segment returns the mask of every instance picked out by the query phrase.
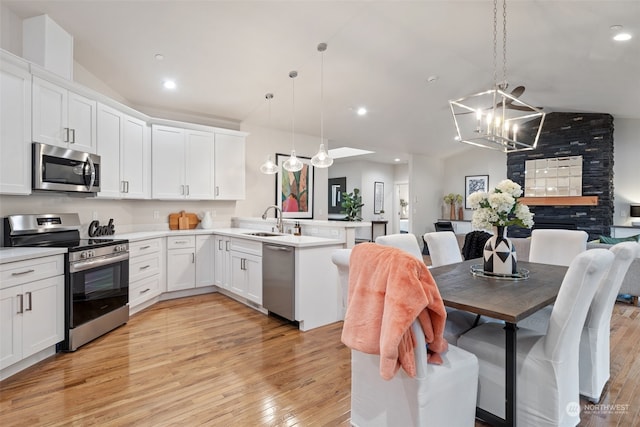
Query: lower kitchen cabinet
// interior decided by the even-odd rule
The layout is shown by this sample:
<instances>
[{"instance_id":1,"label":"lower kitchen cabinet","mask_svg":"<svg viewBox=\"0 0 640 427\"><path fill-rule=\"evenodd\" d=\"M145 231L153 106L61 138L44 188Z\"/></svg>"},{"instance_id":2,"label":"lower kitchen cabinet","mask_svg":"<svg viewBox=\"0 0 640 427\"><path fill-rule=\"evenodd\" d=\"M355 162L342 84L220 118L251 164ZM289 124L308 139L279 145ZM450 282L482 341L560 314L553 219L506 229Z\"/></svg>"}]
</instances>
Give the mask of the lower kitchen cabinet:
<instances>
[{"instance_id":1,"label":"lower kitchen cabinet","mask_svg":"<svg viewBox=\"0 0 640 427\"><path fill-rule=\"evenodd\" d=\"M199 287L212 286L215 280L214 277L214 249L215 241L213 235L182 235L180 236L171 236L167 238L167 290L172 291L188 289Z\"/></svg>"},{"instance_id":2,"label":"lower kitchen cabinet","mask_svg":"<svg viewBox=\"0 0 640 427\"><path fill-rule=\"evenodd\" d=\"M28 260L0 264L0 369L4 369L64 340L64 255L58 255Z\"/></svg>"},{"instance_id":3,"label":"lower kitchen cabinet","mask_svg":"<svg viewBox=\"0 0 640 427\"><path fill-rule=\"evenodd\" d=\"M231 267L230 243L231 239L230 237L218 235L214 235L214 284L220 288L225 289L229 289L229 278Z\"/></svg>"},{"instance_id":4,"label":"lower kitchen cabinet","mask_svg":"<svg viewBox=\"0 0 640 427\"><path fill-rule=\"evenodd\" d=\"M235 251L231 251L231 291L256 303L262 304L262 257L245 253Z\"/></svg>"},{"instance_id":5,"label":"lower kitchen cabinet","mask_svg":"<svg viewBox=\"0 0 640 427\"><path fill-rule=\"evenodd\" d=\"M131 242L129 246L130 253L129 272L129 299L130 313L135 312L136 308L155 297L161 294L163 290L164 272L164 261L165 257L164 238L156 238L141 241Z\"/></svg>"},{"instance_id":6,"label":"lower kitchen cabinet","mask_svg":"<svg viewBox=\"0 0 640 427\"><path fill-rule=\"evenodd\" d=\"M215 240L213 235L197 235L195 247L196 249L196 265L195 286L198 287L211 286L215 283L214 270L214 256Z\"/></svg>"}]
</instances>

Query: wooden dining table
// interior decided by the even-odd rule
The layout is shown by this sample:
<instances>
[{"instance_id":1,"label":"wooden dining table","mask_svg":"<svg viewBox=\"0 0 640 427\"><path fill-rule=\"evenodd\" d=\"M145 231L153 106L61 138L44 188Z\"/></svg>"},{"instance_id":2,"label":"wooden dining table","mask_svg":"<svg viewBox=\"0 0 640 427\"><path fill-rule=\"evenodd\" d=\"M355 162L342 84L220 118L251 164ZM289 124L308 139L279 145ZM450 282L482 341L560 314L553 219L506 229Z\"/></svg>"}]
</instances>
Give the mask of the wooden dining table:
<instances>
[{"instance_id":1,"label":"wooden dining table","mask_svg":"<svg viewBox=\"0 0 640 427\"><path fill-rule=\"evenodd\" d=\"M505 374L505 415L504 419L479 408L476 409L476 416L494 425L516 426L516 406L517 322L525 318L555 301L568 267L542 264L519 261L517 265L519 271L528 273L528 278L516 279L501 277L489 277L471 273L472 266L481 266L483 259L479 258L439 267L431 268L430 271L438 287L445 306L458 309L504 321L506 333L505 353L506 357Z\"/></svg>"}]
</instances>

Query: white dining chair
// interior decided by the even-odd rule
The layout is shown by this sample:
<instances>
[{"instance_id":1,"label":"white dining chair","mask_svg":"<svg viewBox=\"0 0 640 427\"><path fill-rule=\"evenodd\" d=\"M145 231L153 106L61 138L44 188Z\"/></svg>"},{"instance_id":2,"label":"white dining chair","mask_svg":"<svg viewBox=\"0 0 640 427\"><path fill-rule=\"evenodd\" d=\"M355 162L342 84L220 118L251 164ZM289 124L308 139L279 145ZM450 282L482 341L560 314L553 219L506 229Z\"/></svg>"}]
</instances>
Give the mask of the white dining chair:
<instances>
[{"instance_id":1,"label":"white dining chair","mask_svg":"<svg viewBox=\"0 0 640 427\"><path fill-rule=\"evenodd\" d=\"M456 237L454 233L450 231L424 233L423 237L428 246L431 259L432 267L438 267L463 261L459 245ZM472 313L447 307L447 320L444 335L445 339L451 344L457 344L458 337L480 323L484 323L484 319L477 315Z\"/></svg>"},{"instance_id":2,"label":"white dining chair","mask_svg":"<svg viewBox=\"0 0 640 427\"><path fill-rule=\"evenodd\" d=\"M531 233L531 238L529 258L529 262L555 265L568 266L576 255L586 250L588 235L585 231L579 230L549 229L534 229Z\"/></svg>"},{"instance_id":3,"label":"white dining chair","mask_svg":"<svg viewBox=\"0 0 640 427\"><path fill-rule=\"evenodd\" d=\"M520 327L517 332L517 382L516 421L519 426L575 426L580 422L579 413L566 409L579 404L579 373L578 362L580 335L591 302L600 283L612 264L614 257L613 253L604 249L593 249L582 253L575 257L568 269L563 280L551 315L547 333ZM505 417L505 332L502 325L495 323L485 323L462 335L458 341L460 347L477 355L480 364L479 385L477 406L495 415Z\"/></svg>"},{"instance_id":4,"label":"white dining chair","mask_svg":"<svg viewBox=\"0 0 640 427\"><path fill-rule=\"evenodd\" d=\"M440 365L427 363L427 349L423 331L418 321L414 321L411 326L416 342L414 351L416 371L416 376L412 379L401 368L391 380L385 380L380 375L380 356L351 349L351 425L359 427L436 426L468 427L474 425L477 393L478 363L474 355L450 344L447 351L441 354L444 362ZM339 269L348 273L339 275L342 288L349 290L349 257L345 257L345 250L339 250L340 254L334 253L332 259Z\"/></svg>"},{"instance_id":5,"label":"white dining chair","mask_svg":"<svg viewBox=\"0 0 640 427\"><path fill-rule=\"evenodd\" d=\"M349 271L348 267L351 249L338 249L332 253L332 262L336 265L340 282L343 283L343 282L348 283L348 279ZM348 287L343 286L341 294L342 304L341 319L343 319L346 311L348 295Z\"/></svg>"},{"instance_id":6,"label":"white dining chair","mask_svg":"<svg viewBox=\"0 0 640 427\"><path fill-rule=\"evenodd\" d=\"M375 239L375 243L387 246L392 246L403 250L414 256L421 261L424 261L424 259L415 235L407 233L400 234L395 234L379 236Z\"/></svg>"},{"instance_id":7,"label":"white dining chair","mask_svg":"<svg viewBox=\"0 0 640 427\"><path fill-rule=\"evenodd\" d=\"M443 231L439 232L429 232L424 234L424 239L428 245L431 262L432 267L436 267L455 263L463 261L460 248L456 237L454 233L450 231Z\"/></svg>"},{"instance_id":8,"label":"white dining chair","mask_svg":"<svg viewBox=\"0 0 640 427\"><path fill-rule=\"evenodd\" d=\"M579 369L580 393L594 403L599 401L604 387L610 376L610 322L616 298L629 267L640 251L640 245L634 242L623 242L613 246L609 249L614 255L614 262L606 275L599 285L591 304L580 336ZM547 306L518 323L518 327L537 330L542 333L546 333L553 306Z\"/></svg>"}]
</instances>

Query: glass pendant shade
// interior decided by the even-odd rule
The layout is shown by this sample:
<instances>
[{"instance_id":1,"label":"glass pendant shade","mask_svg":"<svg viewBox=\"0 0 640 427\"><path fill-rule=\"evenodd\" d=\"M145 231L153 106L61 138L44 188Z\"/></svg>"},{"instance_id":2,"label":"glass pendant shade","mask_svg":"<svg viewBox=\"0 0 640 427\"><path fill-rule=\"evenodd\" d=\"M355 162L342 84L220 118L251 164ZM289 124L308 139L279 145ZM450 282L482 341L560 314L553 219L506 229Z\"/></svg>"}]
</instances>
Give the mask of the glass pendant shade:
<instances>
[{"instance_id":1,"label":"glass pendant shade","mask_svg":"<svg viewBox=\"0 0 640 427\"><path fill-rule=\"evenodd\" d=\"M288 171L292 172L296 172L301 170L303 167L303 163L297 158L295 154L295 150L292 150L291 155L283 164L283 168Z\"/></svg>"},{"instance_id":2,"label":"glass pendant shade","mask_svg":"<svg viewBox=\"0 0 640 427\"><path fill-rule=\"evenodd\" d=\"M318 152L313 156L311 160L311 164L315 167L322 168L330 167L333 163L333 159L328 155L328 153L325 148L324 144L321 144Z\"/></svg>"},{"instance_id":3,"label":"glass pendant shade","mask_svg":"<svg viewBox=\"0 0 640 427\"><path fill-rule=\"evenodd\" d=\"M260 171L264 174L276 174L278 171L278 167L273 161L271 155L269 155L267 160L260 166Z\"/></svg>"}]
</instances>

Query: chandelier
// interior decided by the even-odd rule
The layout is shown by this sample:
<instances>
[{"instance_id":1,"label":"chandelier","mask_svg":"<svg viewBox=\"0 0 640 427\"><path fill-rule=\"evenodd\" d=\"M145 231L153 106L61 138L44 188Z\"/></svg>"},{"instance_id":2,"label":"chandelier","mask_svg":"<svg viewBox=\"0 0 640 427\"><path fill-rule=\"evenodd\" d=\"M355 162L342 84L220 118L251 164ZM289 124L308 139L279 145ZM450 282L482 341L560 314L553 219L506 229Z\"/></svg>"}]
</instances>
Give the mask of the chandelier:
<instances>
[{"instance_id":1,"label":"chandelier","mask_svg":"<svg viewBox=\"0 0 640 427\"><path fill-rule=\"evenodd\" d=\"M327 43L320 43L317 47L318 52L320 52L321 60L320 85L320 144L319 151L311 158L311 163L314 167L321 168L328 168L333 164L333 160L329 155L324 144L324 135L323 131L324 127L324 117L323 113L324 109L324 88L323 84L324 80L324 52L327 47Z\"/></svg>"},{"instance_id":2,"label":"chandelier","mask_svg":"<svg viewBox=\"0 0 640 427\"><path fill-rule=\"evenodd\" d=\"M541 108L532 106L519 98L525 90L524 86L519 86L508 93L506 57L507 31L506 0L503 0L503 70L503 79L501 83L497 83L497 0L493 0L493 88L483 92L471 95L455 100L449 101L457 132L456 140L476 146L498 150L507 153L535 149L540 135L545 116Z\"/></svg>"},{"instance_id":3,"label":"chandelier","mask_svg":"<svg viewBox=\"0 0 640 427\"><path fill-rule=\"evenodd\" d=\"M260 167L260 171L265 174L276 174L278 171L278 165L276 165L270 154L267 159ZM267 93L264 98L268 101L269 109L269 128L271 128L271 101L274 95L271 93Z\"/></svg>"},{"instance_id":4,"label":"chandelier","mask_svg":"<svg viewBox=\"0 0 640 427\"><path fill-rule=\"evenodd\" d=\"M296 157L295 150L295 85L294 80L298 74L295 70L289 73L292 83L292 148L290 157L283 163L283 168L288 171L292 172L296 172L301 170L304 166L301 160Z\"/></svg>"}]
</instances>

